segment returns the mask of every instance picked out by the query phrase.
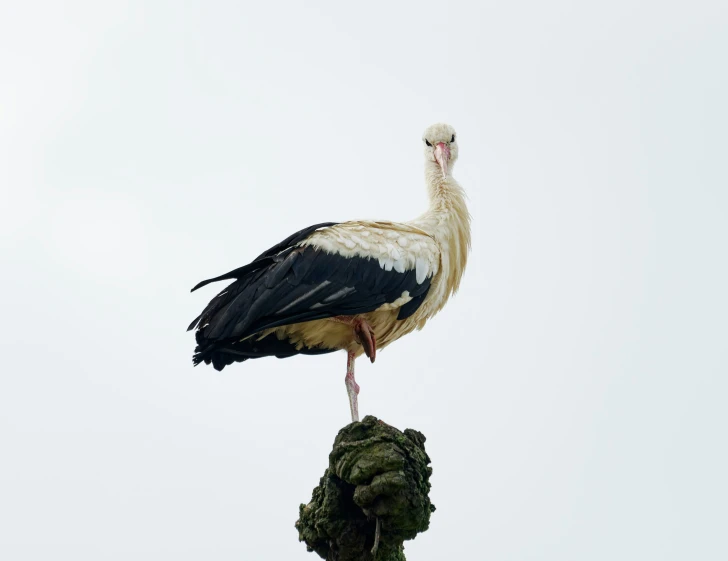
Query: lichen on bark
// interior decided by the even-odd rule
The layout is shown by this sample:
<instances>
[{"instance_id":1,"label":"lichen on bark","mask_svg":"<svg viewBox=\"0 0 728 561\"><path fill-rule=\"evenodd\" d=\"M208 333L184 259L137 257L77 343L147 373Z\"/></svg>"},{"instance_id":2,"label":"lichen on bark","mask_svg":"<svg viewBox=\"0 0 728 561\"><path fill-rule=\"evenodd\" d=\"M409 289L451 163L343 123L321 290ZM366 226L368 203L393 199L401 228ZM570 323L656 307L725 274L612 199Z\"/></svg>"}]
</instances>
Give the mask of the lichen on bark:
<instances>
[{"instance_id":1,"label":"lichen on bark","mask_svg":"<svg viewBox=\"0 0 728 561\"><path fill-rule=\"evenodd\" d=\"M311 502L299 507L299 519L296 523L300 541L306 542L307 548L328 561L405 561L403 542L428 529L431 513L436 509L429 499L431 467L429 458L424 449L425 437L419 432L408 428L403 432L371 416L367 416L360 422L351 423L339 431L329 458L329 466L313 492ZM372 555L378 518L380 525L380 535L376 552Z\"/></svg>"}]
</instances>

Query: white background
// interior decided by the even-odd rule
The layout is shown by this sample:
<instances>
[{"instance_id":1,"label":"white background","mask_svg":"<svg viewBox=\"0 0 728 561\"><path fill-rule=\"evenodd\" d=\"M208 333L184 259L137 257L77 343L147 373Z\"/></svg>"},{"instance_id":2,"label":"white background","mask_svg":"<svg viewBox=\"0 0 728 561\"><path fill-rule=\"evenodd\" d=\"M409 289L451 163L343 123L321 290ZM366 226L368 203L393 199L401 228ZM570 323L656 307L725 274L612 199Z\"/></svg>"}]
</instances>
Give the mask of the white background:
<instances>
[{"instance_id":1,"label":"white background","mask_svg":"<svg viewBox=\"0 0 728 561\"><path fill-rule=\"evenodd\" d=\"M292 232L315 222L361 218L407 220L425 210L421 135L427 125L444 120L457 128L461 154L453 173L469 193L474 245L461 291L427 327L384 350L375 364L358 363L361 412L425 433L433 464L431 529L405 546L411 561L455 559L498 560L708 560L728 558L727 401L728 393L728 208L728 9L723 2L620 1L407 2L403 3L101 2L3 2L0 11L0 291L0 557L4 560L311 560L292 525L324 470L335 433L348 422L344 354L240 363L220 373L190 364L194 337L184 329L216 290L188 291L197 281L238 267Z\"/></svg>"}]
</instances>

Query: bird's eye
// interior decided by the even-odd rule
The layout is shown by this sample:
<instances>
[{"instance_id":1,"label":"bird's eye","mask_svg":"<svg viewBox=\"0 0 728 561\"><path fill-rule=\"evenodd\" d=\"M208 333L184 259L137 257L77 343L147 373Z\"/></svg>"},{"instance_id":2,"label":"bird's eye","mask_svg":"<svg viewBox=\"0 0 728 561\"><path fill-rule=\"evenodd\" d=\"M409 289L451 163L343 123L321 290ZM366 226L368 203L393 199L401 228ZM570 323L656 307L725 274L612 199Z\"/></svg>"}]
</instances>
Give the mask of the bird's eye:
<instances>
[{"instance_id":1,"label":"bird's eye","mask_svg":"<svg viewBox=\"0 0 728 561\"><path fill-rule=\"evenodd\" d=\"M426 145L430 147L433 145L426 139L425 138Z\"/></svg>"},{"instance_id":2,"label":"bird's eye","mask_svg":"<svg viewBox=\"0 0 728 561\"><path fill-rule=\"evenodd\" d=\"M455 135L453 134L451 139L451 143L454 143L455 141Z\"/></svg>"}]
</instances>

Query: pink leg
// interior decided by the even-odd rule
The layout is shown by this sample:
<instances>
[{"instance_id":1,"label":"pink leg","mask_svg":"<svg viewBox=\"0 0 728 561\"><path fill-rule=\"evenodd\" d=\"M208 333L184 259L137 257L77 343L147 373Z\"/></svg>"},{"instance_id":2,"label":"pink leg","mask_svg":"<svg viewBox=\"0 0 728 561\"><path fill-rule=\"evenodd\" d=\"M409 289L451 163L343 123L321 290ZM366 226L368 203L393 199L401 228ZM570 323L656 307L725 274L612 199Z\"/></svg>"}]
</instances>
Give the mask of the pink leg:
<instances>
[{"instance_id":1,"label":"pink leg","mask_svg":"<svg viewBox=\"0 0 728 561\"><path fill-rule=\"evenodd\" d=\"M345 379L345 383L349 399L351 414L352 418L352 422L359 422L358 403L358 396L360 389L355 380L354 370L355 360L355 353L349 351L347 359L347 371Z\"/></svg>"},{"instance_id":2,"label":"pink leg","mask_svg":"<svg viewBox=\"0 0 728 561\"><path fill-rule=\"evenodd\" d=\"M374 332L370 325L362 318L355 318L353 324L355 334L355 338L364 348L366 356L369 357L371 362L374 363L376 356L376 341Z\"/></svg>"}]
</instances>

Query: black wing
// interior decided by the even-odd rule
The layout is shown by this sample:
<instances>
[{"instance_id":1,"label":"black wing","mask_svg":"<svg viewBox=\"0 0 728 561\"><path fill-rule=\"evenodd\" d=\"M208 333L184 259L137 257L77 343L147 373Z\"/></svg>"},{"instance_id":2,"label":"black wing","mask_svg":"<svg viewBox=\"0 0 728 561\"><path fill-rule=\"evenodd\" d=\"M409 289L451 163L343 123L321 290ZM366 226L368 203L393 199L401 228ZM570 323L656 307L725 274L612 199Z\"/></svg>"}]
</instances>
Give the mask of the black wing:
<instances>
[{"instance_id":1,"label":"black wing","mask_svg":"<svg viewBox=\"0 0 728 561\"><path fill-rule=\"evenodd\" d=\"M236 279L240 279L249 273L262 268L272 263L272 258L284 251L293 249L296 244L306 239L314 232L319 229L332 226L338 224L337 222L325 222L310 226L299 231L290 236L278 244L265 251L249 264L217 277L205 280L199 283L190 290L192 292L211 283L223 280ZM197 320L187 329L192 330Z\"/></svg>"},{"instance_id":2,"label":"black wing","mask_svg":"<svg viewBox=\"0 0 728 561\"><path fill-rule=\"evenodd\" d=\"M361 257L346 257L310 247L295 247L318 228L334 224L320 224L301 231L263 254L252 263L221 276L199 284L194 289L216 280L237 279L211 301L199 317L194 320L188 329L198 328L196 335L198 345L193 360L196 365L203 360L219 369L233 362L270 355L284 357L299 353L316 354L336 349L308 349L296 350L293 346L270 335L258 341L245 338L269 328L342 315L352 315L370 312L401 297L405 290L413 298L399 310L398 320L409 317L421 304L430 288L431 277L417 284L415 270L400 272L382 269L377 260Z\"/></svg>"}]
</instances>

